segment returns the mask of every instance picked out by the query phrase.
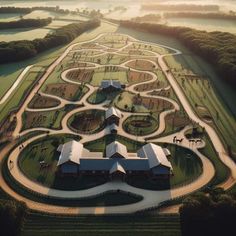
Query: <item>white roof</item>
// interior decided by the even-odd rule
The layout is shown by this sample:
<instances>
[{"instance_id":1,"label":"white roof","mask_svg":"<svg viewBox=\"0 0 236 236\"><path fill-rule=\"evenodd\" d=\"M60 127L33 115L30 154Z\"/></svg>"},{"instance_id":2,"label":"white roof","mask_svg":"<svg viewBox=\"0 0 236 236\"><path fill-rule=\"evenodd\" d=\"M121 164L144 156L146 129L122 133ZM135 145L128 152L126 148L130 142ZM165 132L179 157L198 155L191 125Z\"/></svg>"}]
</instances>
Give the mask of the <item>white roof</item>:
<instances>
[{"instance_id":1,"label":"white roof","mask_svg":"<svg viewBox=\"0 0 236 236\"><path fill-rule=\"evenodd\" d=\"M113 116L113 115L118 117L121 118L121 112L117 109L113 107L111 107L106 111L105 115L105 119L109 118L109 117Z\"/></svg>"},{"instance_id":2,"label":"white roof","mask_svg":"<svg viewBox=\"0 0 236 236\"><path fill-rule=\"evenodd\" d=\"M114 173L118 171L119 172L121 172L125 174L126 172L122 166L119 162L115 162L109 172L110 174Z\"/></svg>"},{"instance_id":3,"label":"white roof","mask_svg":"<svg viewBox=\"0 0 236 236\"><path fill-rule=\"evenodd\" d=\"M170 156L171 154L169 150L170 149L164 148L163 149L163 150L166 156Z\"/></svg>"},{"instance_id":4,"label":"white roof","mask_svg":"<svg viewBox=\"0 0 236 236\"><path fill-rule=\"evenodd\" d=\"M149 161L149 167L152 168L157 166L161 164L162 165L168 167L172 169L171 163L168 160L162 147L159 146L151 143L145 145L139 150L138 151L138 155L142 158L147 158Z\"/></svg>"},{"instance_id":5,"label":"white roof","mask_svg":"<svg viewBox=\"0 0 236 236\"><path fill-rule=\"evenodd\" d=\"M115 124L111 124L109 127L110 131L114 130L118 130L118 126Z\"/></svg>"},{"instance_id":6,"label":"white roof","mask_svg":"<svg viewBox=\"0 0 236 236\"><path fill-rule=\"evenodd\" d=\"M62 146L62 147L58 149L61 149L61 153L58 161L57 166L61 165L69 161L73 162L77 164L80 164L80 159L82 155L83 150L83 146L82 144L78 142L73 140L73 141L68 142L63 145Z\"/></svg>"},{"instance_id":7,"label":"white roof","mask_svg":"<svg viewBox=\"0 0 236 236\"><path fill-rule=\"evenodd\" d=\"M125 146L122 144L116 141L113 142L106 146L106 156L109 158L115 154L117 153L124 157L125 159L128 155L127 150L126 146Z\"/></svg>"}]
</instances>

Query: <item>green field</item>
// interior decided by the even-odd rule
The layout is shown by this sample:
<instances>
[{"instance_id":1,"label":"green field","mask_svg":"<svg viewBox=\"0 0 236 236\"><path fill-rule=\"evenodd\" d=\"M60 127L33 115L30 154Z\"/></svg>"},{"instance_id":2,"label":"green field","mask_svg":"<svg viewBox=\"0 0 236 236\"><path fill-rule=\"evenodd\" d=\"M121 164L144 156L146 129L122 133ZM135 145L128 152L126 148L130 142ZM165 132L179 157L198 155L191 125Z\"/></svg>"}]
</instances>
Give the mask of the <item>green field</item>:
<instances>
[{"instance_id":1,"label":"green field","mask_svg":"<svg viewBox=\"0 0 236 236\"><path fill-rule=\"evenodd\" d=\"M95 72L91 81L91 85L96 86L100 86L102 80L118 80L122 83L120 84L126 84L128 83L127 78L127 72L125 71L109 72L105 72L103 68L101 69L100 69Z\"/></svg>"},{"instance_id":2,"label":"green field","mask_svg":"<svg viewBox=\"0 0 236 236\"><path fill-rule=\"evenodd\" d=\"M0 113L0 121L11 111L15 108L17 108L22 100L27 95L26 92L27 91L32 87L37 80L38 79L39 79L42 74L42 70L40 67L38 72L33 72L29 71L25 77L21 82L17 88L10 96L10 98L4 103L0 105L1 112Z\"/></svg>"},{"instance_id":3,"label":"green field","mask_svg":"<svg viewBox=\"0 0 236 236\"><path fill-rule=\"evenodd\" d=\"M121 235L128 236L132 235L143 236L180 236L181 234L179 216L177 215L143 215L115 216L99 216L95 217L81 216L76 217L62 216L56 216L41 215L36 213L31 215L26 219L25 228L24 226L23 236L64 236L66 235L75 236L79 235L84 236L104 236L113 235L117 236Z\"/></svg>"},{"instance_id":4,"label":"green field","mask_svg":"<svg viewBox=\"0 0 236 236\"><path fill-rule=\"evenodd\" d=\"M21 71L27 66L33 64L37 64L34 66L40 66L44 67L48 66L64 51L67 46L59 47L40 54L34 58L19 63L15 63L4 65L0 65L0 80L1 84L0 93L1 98L5 93L11 86L17 78ZM117 27L113 25L106 23L101 23L101 26L89 32L84 33L74 40L71 44L77 42L81 42L89 40L94 38L98 35L105 32L112 32L116 31ZM5 118L9 111L15 107L19 103L19 99L23 97L25 90L17 89L15 93L13 93L9 100L5 103L0 106L1 111L0 114L0 123L4 117ZM26 82L24 86L26 86Z\"/></svg>"},{"instance_id":5,"label":"green field","mask_svg":"<svg viewBox=\"0 0 236 236\"><path fill-rule=\"evenodd\" d=\"M175 77L185 93L189 100L193 108L198 115L203 119L205 119L201 115L199 108L203 107L208 113L211 120L211 125L215 128L225 145L226 149L231 148L233 152L236 152L235 136L236 130L236 122L235 118L232 114L223 103L221 98L216 94L214 87L212 87L210 82L202 78L202 76L206 76L198 63L192 58L188 55L182 55L174 57L170 56L165 59L170 67L178 70L174 72ZM190 78L187 76L183 76L183 74L193 74L200 75L200 78ZM188 69L188 71L183 71L184 67ZM184 79L184 82L181 81Z\"/></svg>"}]
</instances>

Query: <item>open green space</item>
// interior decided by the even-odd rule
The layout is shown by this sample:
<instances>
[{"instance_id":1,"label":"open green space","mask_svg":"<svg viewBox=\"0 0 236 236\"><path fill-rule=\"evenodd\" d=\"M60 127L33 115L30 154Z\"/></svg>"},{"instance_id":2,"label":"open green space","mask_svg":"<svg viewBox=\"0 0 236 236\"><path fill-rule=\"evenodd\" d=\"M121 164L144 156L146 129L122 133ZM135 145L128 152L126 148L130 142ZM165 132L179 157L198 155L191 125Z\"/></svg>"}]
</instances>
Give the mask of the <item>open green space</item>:
<instances>
[{"instance_id":1,"label":"open green space","mask_svg":"<svg viewBox=\"0 0 236 236\"><path fill-rule=\"evenodd\" d=\"M151 111L154 115L158 116L162 111L172 109L173 105L169 102L163 99L152 97L143 97L138 94L135 94L125 91L122 93L114 99L113 104L118 108L121 110L136 112L141 113L148 113Z\"/></svg>"},{"instance_id":2,"label":"open green space","mask_svg":"<svg viewBox=\"0 0 236 236\"><path fill-rule=\"evenodd\" d=\"M107 71L106 67L101 67L103 68L96 69L91 81L91 85L96 86L100 86L102 80L118 80L122 83L120 84L126 84L128 83L127 78L127 71L124 69L118 67L114 68L115 69L111 71Z\"/></svg>"},{"instance_id":3,"label":"open green space","mask_svg":"<svg viewBox=\"0 0 236 236\"><path fill-rule=\"evenodd\" d=\"M140 142L136 140L132 140L122 136L118 135L114 135L110 134L111 135L107 135L102 138L92 141L88 142L84 144L86 149L90 150L92 152L105 152L106 146L114 141L117 141L125 145L126 146L128 151L131 152L135 152L143 146L143 143Z\"/></svg>"},{"instance_id":4,"label":"open green space","mask_svg":"<svg viewBox=\"0 0 236 236\"><path fill-rule=\"evenodd\" d=\"M18 40L32 40L38 38L44 38L48 33L52 32L52 30L47 28L37 28L39 29L32 28L27 28L27 30L24 28L20 29L14 29L0 30L0 35L1 41L10 42L14 38Z\"/></svg>"},{"instance_id":5,"label":"open green space","mask_svg":"<svg viewBox=\"0 0 236 236\"><path fill-rule=\"evenodd\" d=\"M0 116L0 121L6 117L9 112L10 112L17 108L21 103L27 96L27 91L29 91L31 87L35 84L42 74L42 72L41 70L37 72L33 72L29 71L14 92L11 94L6 102L0 105L0 111L1 109Z\"/></svg>"},{"instance_id":6,"label":"open green space","mask_svg":"<svg viewBox=\"0 0 236 236\"><path fill-rule=\"evenodd\" d=\"M74 217L68 216L59 216L43 215L38 213L34 213L27 217L24 228L22 236L33 236L31 235L40 236L65 236L65 233L71 236L75 236L79 235L84 236L104 236L113 235L117 236L121 235L128 236L132 235L143 236L181 236L180 224L179 215L171 215L167 214L163 215L155 215L147 214L123 216L78 216Z\"/></svg>"},{"instance_id":7,"label":"open green space","mask_svg":"<svg viewBox=\"0 0 236 236\"><path fill-rule=\"evenodd\" d=\"M234 134L236 133L236 122L235 118L225 105L223 104L222 100L216 93L210 82L205 79L205 73L197 63L193 59L193 57L191 61L189 56L177 56L173 57L169 55L166 59L169 66L174 70L174 74L177 81L179 83L190 102L197 115L214 127L229 153L235 160L236 147Z\"/></svg>"},{"instance_id":8,"label":"open green space","mask_svg":"<svg viewBox=\"0 0 236 236\"><path fill-rule=\"evenodd\" d=\"M92 104L99 104L103 102L107 99L107 94L103 91L99 89L97 90L90 95L88 99L88 102Z\"/></svg>"}]
</instances>

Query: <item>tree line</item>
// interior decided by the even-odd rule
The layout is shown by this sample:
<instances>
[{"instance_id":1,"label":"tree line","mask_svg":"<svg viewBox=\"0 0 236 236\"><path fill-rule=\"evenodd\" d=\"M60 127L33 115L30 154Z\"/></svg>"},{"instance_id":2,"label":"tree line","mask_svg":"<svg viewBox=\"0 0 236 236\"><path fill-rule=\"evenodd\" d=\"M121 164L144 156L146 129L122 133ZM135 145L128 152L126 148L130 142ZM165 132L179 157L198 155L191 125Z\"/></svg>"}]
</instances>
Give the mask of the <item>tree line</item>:
<instances>
[{"instance_id":1,"label":"tree line","mask_svg":"<svg viewBox=\"0 0 236 236\"><path fill-rule=\"evenodd\" d=\"M227 193L222 189L216 188L208 191L208 195L200 192L193 195L184 200L183 204L180 209L180 220L181 224L182 236L220 236L224 235L231 236L236 236L235 218L236 220L236 195Z\"/></svg>"},{"instance_id":2,"label":"tree line","mask_svg":"<svg viewBox=\"0 0 236 236\"><path fill-rule=\"evenodd\" d=\"M209 12L209 13L191 12L168 12L163 14L163 16L166 18L178 17L181 18L198 18L203 19L201 18L212 19L223 19L232 20L236 20L236 15L234 14L218 13L219 12L215 13Z\"/></svg>"},{"instance_id":3,"label":"tree line","mask_svg":"<svg viewBox=\"0 0 236 236\"><path fill-rule=\"evenodd\" d=\"M62 27L57 29L52 33L48 33L45 37L41 39L29 40L23 40L7 42L0 42L0 63L6 63L24 60L35 56L40 53L52 48L69 43L81 34L86 31L97 27L100 25L100 21L96 20L93 20L80 23L73 23Z\"/></svg>"},{"instance_id":4,"label":"tree line","mask_svg":"<svg viewBox=\"0 0 236 236\"><path fill-rule=\"evenodd\" d=\"M52 22L52 18L47 18L43 19L21 19L16 21L4 22L0 22L0 30L3 29L21 28L28 28L33 27L37 28L38 27L42 27L46 26Z\"/></svg>"},{"instance_id":5,"label":"tree line","mask_svg":"<svg viewBox=\"0 0 236 236\"><path fill-rule=\"evenodd\" d=\"M185 46L198 55L212 64L222 79L229 82L236 87L236 35L225 32L209 32L197 30L191 28L183 27L174 27L158 24L142 23L138 23L130 21L120 21L121 26L122 26L134 29L141 30L156 34L163 34L177 39L182 42Z\"/></svg>"},{"instance_id":6,"label":"tree line","mask_svg":"<svg viewBox=\"0 0 236 236\"><path fill-rule=\"evenodd\" d=\"M0 14L16 13L23 14L28 14L36 10L43 10L53 12L64 14L69 13L70 11L65 9L61 9L57 6L58 7L40 7L36 6L38 7L30 7L26 8L20 7L0 7Z\"/></svg>"},{"instance_id":7,"label":"tree line","mask_svg":"<svg viewBox=\"0 0 236 236\"><path fill-rule=\"evenodd\" d=\"M21 232L24 224L25 218L28 214L28 210L26 204L22 202L19 202L11 200L0 200L0 229L1 235L8 236L15 236L20 235Z\"/></svg>"},{"instance_id":8,"label":"tree line","mask_svg":"<svg viewBox=\"0 0 236 236\"><path fill-rule=\"evenodd\" d=\"M154 10L171 11L219 11L219 6L217 5L206 5L188 4L172 4L174 5L168 4L143 4L141 7L142 10Z\"/></svg>"},{"instance_id":9,"label":"tree line","mask_svg":"<svg viewBox=\"0 0 236 236\"><path fill-rule=\"evenodd\" d=\"M32 9L31 8L27 8L11 7L0 7L0 14L8 14L15 13L24 14L28 14L32 12Z\"/></svg>"}]
</instances>

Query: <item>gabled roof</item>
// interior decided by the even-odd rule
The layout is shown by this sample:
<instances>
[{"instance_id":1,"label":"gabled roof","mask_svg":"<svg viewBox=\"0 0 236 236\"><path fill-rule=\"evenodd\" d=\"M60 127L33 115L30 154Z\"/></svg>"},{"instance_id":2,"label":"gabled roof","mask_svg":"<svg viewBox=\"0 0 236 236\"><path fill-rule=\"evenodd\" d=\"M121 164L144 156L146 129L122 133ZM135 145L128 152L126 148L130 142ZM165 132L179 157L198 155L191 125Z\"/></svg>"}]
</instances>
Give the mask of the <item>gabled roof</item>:
<instances>
[{"instance_id":1,"label":"gabled roof","mask_svg":"<svg viewBox=\"0 0 236 236\"><path fill-rule=\"evenodd\" d=\"M106 119L114 115L115 116L121 118L121 112L117 109L113 107L110 107L105 113L105 119Z\"/></svg>"},{"instance_id":2,"label":"gabled roof","mask_svg":"<svg viewBox=\"0 0 236 236\"><path fill-rule=\"evenodd\" d=\"M104 88L113 87L117 89L121 89L121 84L119 80L102 80L100 88L101 87L103 90Z\"/></svg>"},{"instance_id":3,"label":"gabled roof","mask_svg":"<svg viewBox=\"0 0 236 236\"><path fill-rule=\"evenodd\" d=\"M109 158L113 156L113 155L117 153L121 155L122 157L126 158L127 156L128 155L126 146L125 146L122 144L116 141L113 142L108 145L107 144L106 151L106 156Z\"/></svg>"},{"instance_id":4,"label":"gabled roof","mask_svg":"<svg viewBox=\"0 0 236 236\"><path fill-rule=\"evenodd\" d=\"M120 172L125 174L126 172L122 166L119 162L115 162L109 172L111 174L115 173L116 172Z\"/></svg>"},{"instance_id":5,"label":"gabled roof","mask_svg":"<svg viewBox=\"0 0 236 236\"><path fill-rule=\"evenodd\" d=\"M168 160L162 147L159 146L151 143L145 145L139 150L138 151L138 155L142 158L147 158L149 162L149 165L150 169L157 166L162 165L172 169L171 163Z\"/></svg>"},{"instance_id":6,"label":"gabled roof","mask_svg":"<svg viewBox=\"0 0 236 236\"><path fill-rule=\"evenodd\" d=\"M113 130L117 131L118 130L118 126L115 124L111 124L109 127L110 131L115 131Z\"/></svg>"},{"instance_id":7,"label":"gabled roof","mask_svg":"<svg viewBox=\"0 0 236 236\"><path fill-rule=\"evenodd\" d=\"M82 155L83 150L83 146L82 144L78 142L73 140L73 141L68 142L61 146L63 147L59 148L61 149L61 153L58 161L57 166L62 165L62 164L70 161L77 164L80 164L80 159Z\"/></svg>"}]
</instances>

